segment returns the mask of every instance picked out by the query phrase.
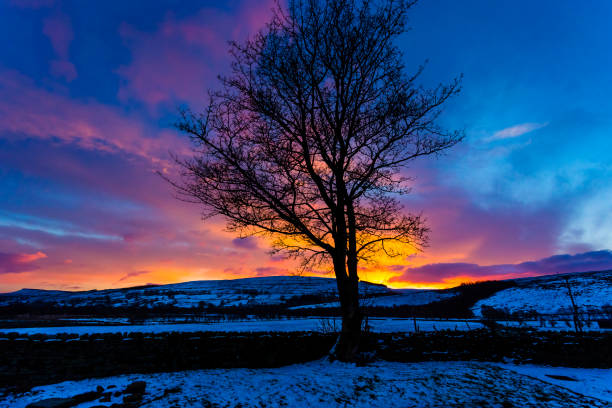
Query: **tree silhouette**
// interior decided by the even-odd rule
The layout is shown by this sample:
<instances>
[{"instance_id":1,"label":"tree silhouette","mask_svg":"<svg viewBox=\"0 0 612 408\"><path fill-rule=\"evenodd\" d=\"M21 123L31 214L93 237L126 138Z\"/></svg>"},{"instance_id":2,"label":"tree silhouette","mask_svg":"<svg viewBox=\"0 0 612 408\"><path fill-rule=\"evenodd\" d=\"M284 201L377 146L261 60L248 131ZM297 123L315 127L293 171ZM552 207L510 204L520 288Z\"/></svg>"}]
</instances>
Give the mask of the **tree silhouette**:
<instances>
[{"instance_id":1,"label":"tree silhouette","mask_svg":"<svg viewBox=\"0 0 612 408\"><path fill-rule=\"evenodd\" d=\"M304 267L325 261L334 267L342 313L342 330L333 352L340 360L353 360L358 352L362 318L359 306L358 263L371 258L382 251L390 256L398 256L426 244L428 230L421 216L405 213L397 197L408 192L407 178L399 172L409 162L420 157L439 153L459 142L463 133L445 131L435 124L442 104L459 91L459 79L432 89L424 89L415 83L423 67L410 74L405 72L402 53L395 43L396 38L406 31L406 16L413 2L386 0L374 3L366 0L291 0L286 9L278 4L266 28L244 43L231 43L230 50L233 61L229 75L220 78L220 90L210 93L210 104L202 114L183 109L179 128L190 135L194 143L194 158L177 160L183 170L181 181L173 183L182 198L202 204L205 216L224 216L229 230L244 235L263 234L271 237L274 250L301 259Z\"/></svg>"}]
</instances>

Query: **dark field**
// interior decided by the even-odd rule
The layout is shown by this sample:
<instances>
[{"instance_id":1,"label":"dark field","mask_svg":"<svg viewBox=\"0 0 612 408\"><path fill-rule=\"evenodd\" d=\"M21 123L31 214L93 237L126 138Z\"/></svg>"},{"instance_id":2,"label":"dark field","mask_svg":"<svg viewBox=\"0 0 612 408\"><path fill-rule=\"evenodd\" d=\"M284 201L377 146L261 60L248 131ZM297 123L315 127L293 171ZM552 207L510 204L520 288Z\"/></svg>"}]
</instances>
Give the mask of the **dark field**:
<instances>
[{"instance_id":1,"label":"dark field","mask_svg":"<svg viewBox=\"0 0 612 408\"><path fill-rule=\"evenodd\" d=\"M118 374L165 372L204 368L275 367L323 358L335 342L336 334L306 333L217 333L211 332L158 334L135 333L127 334L67 335L48 336L44 335L23 336L13 333L0 340L2 351L0 355L0 384L7 390L25 390L37 385ZM573 367L612 368L612 333L586 333L579 336L572 332L538 332L530 330L502 330L494 331L483 329L468 331L442 331L430 333L402 334L366 333L366 357L399 362L471 360L480 361L505 361Z\"/></svg>"}]
</instances>

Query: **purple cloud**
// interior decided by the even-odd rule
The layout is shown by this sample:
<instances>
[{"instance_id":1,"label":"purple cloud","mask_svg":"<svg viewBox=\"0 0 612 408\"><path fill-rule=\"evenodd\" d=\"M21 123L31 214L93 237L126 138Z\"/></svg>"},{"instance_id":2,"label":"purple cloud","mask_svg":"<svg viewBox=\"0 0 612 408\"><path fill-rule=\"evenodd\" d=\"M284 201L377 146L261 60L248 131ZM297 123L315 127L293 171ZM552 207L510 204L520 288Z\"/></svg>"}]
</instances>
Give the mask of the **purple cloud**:
<instances>
[{"instance_id":1,"label":"purple cloud","mask_svg":"<svg viewBox=\"0 0 612 408\"><path fill-rule=\"evenodd\" d=\"M202 9L187 18L179 19L169 13L153 32L140 30L131 24L123 23L119 29L119 34L131 53L131 61L119 67L115 72L123 79L117 95L122 102L133 101L143 102L150 108L154 108L161 104L173 104L179 101L201 104L206 94L206 90L214 83L215 75L224 68L228 50L227 39L237 40L253 34L269 20L274 3L268 0L259 3L244 1L239 3L234 13L228 13L218 9L208 8Z\"/></svg>"},{"instance_id":2,"label":"purple cloud","mask_svg":"<svg viewBox=\"0 0 612 408\"><path fill-rule=\"evenodd\" d=\"M71 22L67 15L63 14L56 14L45 19L43 25L43 32L49 39L53 48L57 58L51 62L51 69L53 74L64 79L69 82L73 80L77 77L77 73L75 67L69 60L69 47L74 38Z\"/></svg>"},{"instance_id":3,"label":"purple cloud","mask_svg":"<svg viewBox=\"0 0 612 408\"><path fill-rule=\"evenodd\" d=\"M437 263L411 268L406 268L402 274L391 278L389 282L443 282L449 278L460 277L468 277L476 279L490 278L488 279L545 275L562 273L581 272L612 269L612 250L601 250L572 255L567 254L548 257L535 261L531 261L515 264L481 265L470 263Z\"/></svg>"},{"instance_id":4,"label":"purple cloud","mask_svg":"<svg viewBox=\"0 0 612 408\"><path fill-rule=\"evenodd\" d=\"M289 270L285 268L271 267L257 267L259 268L255 268L256 275L254 276L258 277L273 276L288 275L290 271Z\"/></svg>"},{"instance_id":5,"label":"purple cloud","mask_svg":"<svg viewBox=\"0 0 612 408\"><path fill-rule=\"evenodd\" d=\"M168 150L182 156L187 153L188 141L172 130L155 130L134 116L126 115L114 106L92 102L84 103L71 99L60 93L49 91L36 85L33 80L13 70L0 70L0 131L2 139L13 140L35 139L60 142L88 150L113 154L127 153L136 157L144 157L159 170L165 171L170 164L168 160Z\"/></svg>"},{"instance_id":6,"label":"purple cloud","mask_svg":"<svg viewBox=\"0 0 612 408\"><path fill-rule=\"evenodd\" d=\"M258 245L257 240L253 237L246 237L244 238L236 238L232 240L232 244L236 247L243 249L251 250L258 249Z\"/></svg>"},{"instance_id":7,"label":"purple cloud","mask_svg":"<svg viewBox=\"0 0 612 408\"><path fill-rule=\"evenodd\" d=\"M121 282L133 277L140 276L142 275L151 273L150 271L146 270L141 270L139 271L133 271L128 273L122 277L120 278L118 282Z\"/></svg>"}]
</instances>

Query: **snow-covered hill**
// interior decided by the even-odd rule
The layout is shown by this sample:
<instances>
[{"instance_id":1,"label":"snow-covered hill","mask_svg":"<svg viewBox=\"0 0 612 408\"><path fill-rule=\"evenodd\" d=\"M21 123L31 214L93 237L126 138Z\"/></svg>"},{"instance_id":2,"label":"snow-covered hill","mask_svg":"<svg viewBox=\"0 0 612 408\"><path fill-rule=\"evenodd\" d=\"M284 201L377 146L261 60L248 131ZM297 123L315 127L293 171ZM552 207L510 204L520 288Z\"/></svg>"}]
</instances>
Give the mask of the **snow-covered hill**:
<instances>
[{"instance_id":1,"label":"snow-covered hill","mask_svg":"<svg viewBox=\"0 0 612 408\"><path fill-rule=\"evenodd\" d=\"M576 304L581 312L594 311L601 311L606 305L612 307L612 271L591 272L563 274L520 279L516 280L516 286L496 293L491 297L478 301L472 309L475 315L480 316L482 305L500 309L505 309L510 313L520 311L536 311L541 314L567 313L572 307L565 279L568 279Z\"/></svg>"},{"instance_id":2,"label":"snow-covered hill","mask_svg":"<svg viewBox=\"0 0 612 408\"><path fill-rule=\"evenodd\" d=\"M266 304L271 305L289 303L294 304L314 303L322 299L331 300L336 299L337 289L335 279L315 277L289 276L250 278L227 280L196 281L156 286L76 292L27 289L0 295L0 306L18 303L31 303L40 302L51 303L61 306L91 306L98 305L119 307L124 306L142 306L151 307L165 305L187 308L210 305L215 306L233 306ZM378 295L391 293L390 289L382 285L360 282L360 292L369 295Z\"/></svg>"},{"instance_id":3,"label":"snow-covered hill","mask_svg":"<svg viewBox=\"0 0 612 408\"><path fill-rule=\"evenodd\" d=\"M104 306L115 307L132 306L151 307L169 305L181 308L190 308L202 306L284 305L293 309L338 307L336 279L328 278L292 276L277 276L228 280L195 281L166 285L78 292L25 289L12 293L0 294L0 306L23 303L42 303L63 306ZM478 300L471 310L479 317L483 305L510 312L534 310L541 314L567 313L571 306L564 278L569 280L577 305L584 312L594 310L601 311L612 304L612 271L601 271L515 279L516 285L498 292L487 298ZM462 290L393 290L382 285L360 282L360 291L364 299L361 304L371 307L415 306L424 305L462 295Z\"/></svg>"},{"instance_id":4,"label":"snow-covered hill","mask_svg":"<svg viewBox=\"0 0 612 408\"><path fill-rule=\"evenodd\" d=\"M413 306L424 305L446 299L456 296L459 292L453 291L423 290L415 289L403 289L401 290L394 290L392 295L371 297L362 301L362 304L367 307L383 307L406 306ZM330 308L339 307L339 301L306 305L293 307L292 309L320 308Z\"/></svg>"}]
</instances>

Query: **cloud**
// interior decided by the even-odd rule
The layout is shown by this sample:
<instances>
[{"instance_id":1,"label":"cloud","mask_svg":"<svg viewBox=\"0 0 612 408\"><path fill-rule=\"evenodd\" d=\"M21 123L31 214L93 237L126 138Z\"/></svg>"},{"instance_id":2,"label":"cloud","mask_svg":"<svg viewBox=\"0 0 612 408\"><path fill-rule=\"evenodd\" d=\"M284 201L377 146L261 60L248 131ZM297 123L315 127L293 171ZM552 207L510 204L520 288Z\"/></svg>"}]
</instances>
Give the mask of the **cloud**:
<instances>
[{"instance_id":1,"label":"cloud","mask_svg":"<svg viewBox=\"0 0 612 408\"><path fill-rule=\"evenodd\" d=\"M259 268L255 268L255 277L277 276L289 275L290 271L286 268L270 267L257 267Z\"/></svg>"},{"instance_id":2,"label":"cloud","mask_svg":"<svg viewBox=\"0 0 612 408\"><path fill-rule=\"evenodd\" d=\"M601 250L572 255L566 254L553 256L534 261L530 261L514 264L480 265L472 263L438 263L406 268L403 273L390 279L389 282L412 282L445 283L457 278L472 279L504 279L533 276L612 269L612 250Z\"/></svg>"},{"instance_id":3,"label":"cloud","mask_svg":"<svg viewBox=\"0 0 612 408\"><path fill-rule=\"evenodd\" d=\"M118 94L119 99L124 102L135 101L143 102L150 108L156 108L159 104L180 101L194 102L201 100L206 96L207 78L214 78L214 72L209 72L207 58L204 52L200 55L195 54L177 36L173 30L160 29L160 33L155 34L143 33L124 23L120 30L120 35L131 50L132 58L130 64L121 66L115 71L122 79Z\"/></svg>"},{"instance_id":4,"label":"cloud","mask_svg":"<svg viewBox=\"0 0 612 408\"><path fill-rule=\"evenodd\" d=\"M562 212L563 206L557 203L536 208L493 202L472 199L469 192L459 188L442 186L436 181L439 176L434 173L430 181L423 185L417 183L414 187L415 194L404 197L402 201L406 208L414 213L423 213L431 230L429 248L409 261L411 265L422 265L426 263L451 262L467 262L483 264L495 264L519 262L525 259L538 259L557 251L556 240L562 228ZM431 171L426 168L418 172L420 180L424 180ZM585 248L591 250L602 247Z\"/></svg>"},{"instance_id":5,"label":"cloud","mask_svg":"<svg viewBox=\"0 0 612 408\"><path fill-rule=\"evenodd\" d=\"M0 274L13 273L19 273L39 269L39 266L32 264L36 261L42 259L47 258L46 254L40 251L33 253L4 253L0 252Z\"/></svg>"},{"instance_id":6,"label":"cloud","mask_svg":"<svg viewBox=\"0 0 612 408\"><path fill-rule=\"evenodd\" d=\"M0 227L18 228L23 230L27 230L40 232L61 237L71 237L83 239L91 239L100 240L119 241L123 239L122 236L105 234L93 231L86 231L80 230L78 226L73 225L66 221L59 221L52 219L48 219L15 213L8 213L0 210Z\"/></svg>"},{"instance_id":7,"label":"cloud","mask_svg":"<svg viewBox=\"0 0 612 408\"><path fill-rule=\"evenodd\" d=\"M612 248L612 218L610 214L612 199L612 188L607 188L601 185L600 188L596 188L592 193L580 198L578 204L572 207L572 213L567 219L567 224L563 232L559 237L559 241L562 248L570 248L575 245L583 245L591 247L597 247Z\"/></svg>"},{"instance_id":8,"label":"cloud","mask_svg":"<svg viewBox=\"0 0 612 408\"><path fill-rule=\"evenodd\" d=\"M232 244L236 247L243 249L253 250L254 249L258 249L258 245L257 240L253 237L247 237L243 238L236 238L232 240Z\"/></svg>"},{"instance_id":9,"label":"cloud","mask_svg":"<svg viewBox=\"0 0 612 408\"><path fill-rule=\"evenodd\" d=\"M72 63L66 60L53 60L51 63L51 70L52 74L58 77L62 77L69 82L75 79L77 75L76 69Z\"/></svg>"},{"instance_id":10,"label":"cloud","mask_svg":"<svg viewBox=\"0 0 612 408\"><path fill-rule=\"evenodd\" d=\"M167 165L168 150L180 155L187 151L188 142L179 138L176 132L164 130L153 131L141 121L124 115L116 108L90 101L80 102L58 93L54 93L38 87L28 78L14 71L0 70L0 132L4 138L12 139L37 138L75 144L84 149L113 153L122 152L137 156L144 157L157 164Z\"/></svg>"},{"instance_id":11,"label":"cloud","mask_svg":"<svg viewBox=\"0 0 612 408\"><path fill-rule=\"evenodd\" d=\"M57 58L51 62L51 71L55 76L62 77L69 82L73 80L77 77L76 67L69 61L69 48L74 36L71 23L67 15L63 14L56 14L46 18L43 23L43 32L49 39L53 48Z\"/></svg>"},{"instance_id":12,"label":"cloud","mask_svg":"<svg viewBox=\"0 0 612 408\"><path fill-rule=\"evenodd\" d=\"M512 143L482 143L471 139L451 151L440 172L438 185L460 189L474 202L482 206L501 208L505 207L543 209L547 207L557 209L560 221L570 220L575 209L592 197L601 195L601 191L607 189L612 172L612 151L609 147L609 135L612 130L612 121L606 115L577 110L569 110L554 116L546 127L538 130L537 137L515 139ZM585 249L572 248L564 244L554 249L566 252L581 252ZM610 248L606 241L601 241L589 249Z\"/></svg>"},{"instance_id":13,"label":"cloud","mask_svg":"<svg viewBox=\"0 0 612 408\"><path fill-rule=\"evenodd\" d=\"M215 85L215 76L227 68L228 40L241 40L262 27L270 19L273 2L266 0L262 2L245 1L239 4L238 9L231 14L217 9L203 9L191 16L180 19L169 13L153 32L142 31L126 23L120 26L119 33L131 53L131 60L128 64L120 66L115 72L123 79L118 92L119 99L125 101L134 100L142 102L152 109L164 104L174 104L179 101L203 105L207 89Z\"/></svg>"},{"instance_id":14,"label":"cloud","mask_svg":"<svg viewBox=\"0 0 612 408\"><path fill-rule=\"evenodd\" d=\"M524 123L516 125L497 131L491 136L483 140L486 142L514 138L521 136L525 134L544 127L548 125L548 123Z\"/></svg>"},{"instance_id":15,"label":"cloud","mask_svg":"<svg viewBox=\"0 0 612 408\"><path fill-rule=\"evenodd\" d=\"M145 270L141 270L137 271L133 271L126 274L119 279L118 282L121 282L131 278L151 273L151 271Z\"/></svg>"},{"instance_id":16,"label":"cloud","mask_svg":"<svg viewBox=\"0 0 612 408\"><path fill-rule=\"evenodd\" d=\"M69 54L69 47L74 37L71 24L69 18L64 14L56 14L56 15L45 18L43 24L43 32L50 40L53 48L57 56L61 59L67 59Z\"/></svg>"},{"instance_id":17,"label":"cloud","mask_svg":"<svg viewBox=\"0 0 612 408\"><path fill-rule=\"evenodd\" d=\"M16 255L16 261L19 263L28 263L41 259L47 258L46 254L40 251L37 252L32 254L30 254L24 253Z\"/></svg>"}]
</instances>

